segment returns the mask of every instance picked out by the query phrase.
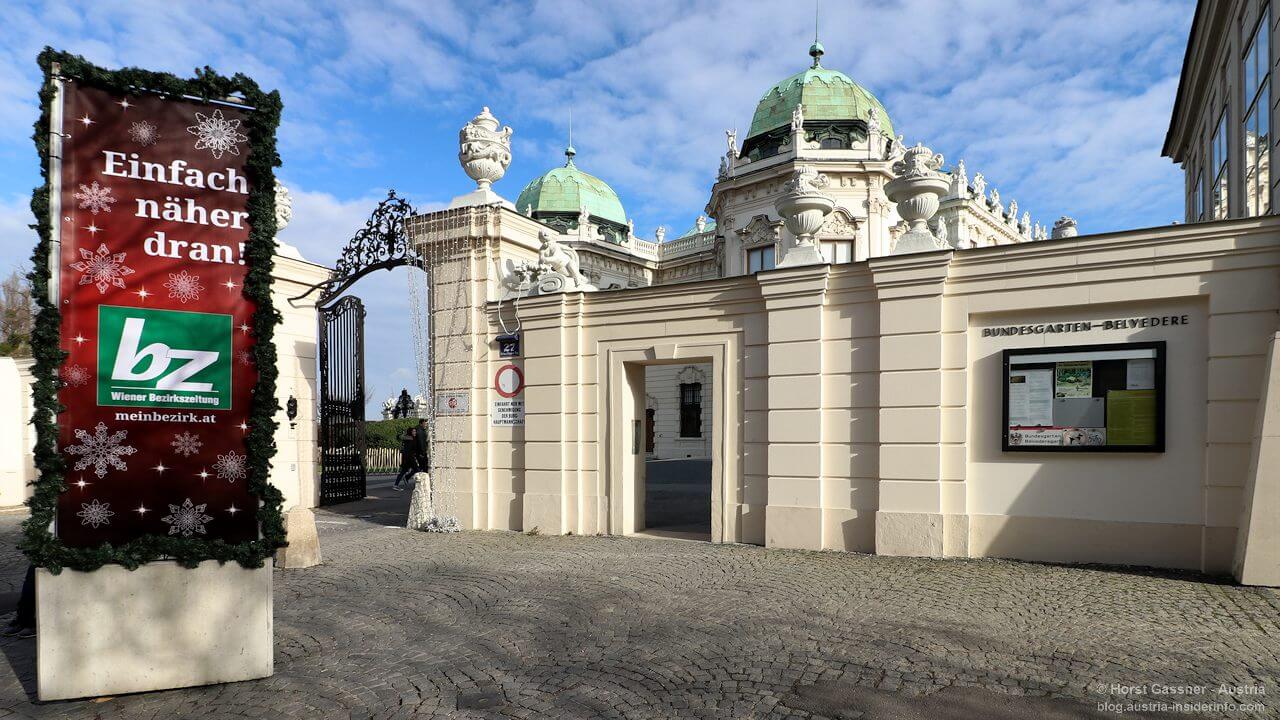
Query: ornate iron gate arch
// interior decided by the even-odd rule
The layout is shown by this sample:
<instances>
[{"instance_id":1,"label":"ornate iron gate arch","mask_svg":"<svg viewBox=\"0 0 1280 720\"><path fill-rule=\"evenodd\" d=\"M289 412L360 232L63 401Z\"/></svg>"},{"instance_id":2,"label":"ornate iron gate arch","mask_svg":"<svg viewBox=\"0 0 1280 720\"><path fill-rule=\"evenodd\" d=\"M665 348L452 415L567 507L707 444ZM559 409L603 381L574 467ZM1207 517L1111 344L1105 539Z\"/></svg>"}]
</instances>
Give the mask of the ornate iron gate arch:
<instances>
[{"instance_id":1,"label":"ornate iron gate arch","mask_svg":"<svg viewBox=\"0 0 1280 720\"><path fill-rule=\"evenodd\" d=\"M406 222L414 213L412 206L392 190L374 210L365 226L356 233L344 248L329 279L312 287L293 300L300 300L317 291L321 293L317 306L319 317L318 335L320 442L320 504L325 505L362 499L366 494L367 472L366 463L364 333L365 308L359 296L344 294L358 279L376 271L421 264L406 229Z\"/></svg>"}]
</instances>

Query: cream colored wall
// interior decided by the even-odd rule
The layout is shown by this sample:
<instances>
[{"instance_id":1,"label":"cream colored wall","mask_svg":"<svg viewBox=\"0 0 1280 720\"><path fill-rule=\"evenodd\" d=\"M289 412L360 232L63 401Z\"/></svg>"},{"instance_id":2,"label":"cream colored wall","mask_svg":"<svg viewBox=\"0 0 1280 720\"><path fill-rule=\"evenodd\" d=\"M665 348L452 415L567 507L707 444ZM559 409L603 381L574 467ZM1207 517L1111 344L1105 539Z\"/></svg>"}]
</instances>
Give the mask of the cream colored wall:
<instances>
[{"instance_id":1,"label":"cream colored wall","mask_svg":"<svg viewBox=\"0 0 1280 720\"><path fill-rule=\"evenodd\" d=\"M1095 560L1224 571L1230 570L1247 468L1252 424L1262 387L1265 343L1274 331L1280 299L1277 278L1280 257L1275 220L1267 219L1157 229L960 254L951 262L944 308L944 337L953 337L952 350L966 352L966 389L953 400L967 410L967 466L964 479L970 554L1060 560L1076 556L1065 542L1090 542L1108 549L1088 551ZM1039 343L1076 344L1161 339L1167 341L1167 449L1165 453L1043 458L1043 463L998 452L998 349ZM1176 313L1189 315L1191 325L1120 331L1097 330L1050 339L1009 337L983 340L979 328L1021 318L1086 320ZM1048 517L1071 521L1047 524L1028 519ZM1057 527L1061 543L1044 543Z\"/></svg>"},{"instance_id":2,"label":"cream colored wall","mask_svg":"<svg viewBox=\"0 0 1280 720\"><path fill-rule=\"evenodd\" d=\"M1061 561L1115 562L1226 571L1230 568L1243 508L1267 343L1274 334L1280 302L1280 220L1267 218L951 252L886 257L845 265L804 267L681 285L528 298L519 306L524 338L526 424L516 428L493 428L488 421L492 373L503 363L491 343L498 330L495 304L477 304L472 344L456 362L473 362L470 460L470 527L585 533L631 533L644 521L636 516L637 458L632 453L631 420L643 419L643 368L708 361L717 380L712 431L714 539L786 547L932 556L996 556ZM1080 344L1152 339L1168 342L1168 450L1163 454L1037 455L999 453L1000 349L1036 344ZM1190 325L1121 332L1101 330L1067 336L981 338L981 327L1031 321L1101 319L1155 314L1188 314ZM484 253L501 256L506 237L485 247Z\"/></svg>"},{"instance_id":3,"label":"cream colored wall","mask_svg":"<svg viewBox=\"0 0 1280 720\"><path fill-rule=\"evenodd\" d=\"M316 507L319 499L317 459L317 341L318 319L314 304L319 294L318 290L299 302L291 300L330 276L330 269L298 259L275 255L272 291L273 302L283 320L275 329L278 377L277 398L281 408L276 415L278 426L275 436L277 454L272 461L271 482L283 492L285 509ZM285 411L287 400L291 395L297 399L298 414L292 427Z\"/></svg>"},{"instance_id":4,"label":"cream colored wall","mask_svg":"<svg viewBox=\"0 0 1280 720\"><path fill-rule=\"evenodd\" d=\"M646 408L655 408L655 437L653 459L709 459L713 431L712 424L713 387L712 368L705 364L696 363L687 365L658 365L645 367L645 386ZM684 380L681 376L687 376L702 384L701 420L701 437L690 438L680 437L680 385Z\"/></svg>"},{"instance_id":5,"label":"cream colored wall","mask_svg":"<svg viewBox=\"0 0 1280 720\"><path fill-rule=\"evenodd\" d=\"M0 437L8 439L0 448L0 509L21 506L31 493L30 483L36 476L33 457L34 441L34 428L30 423L33 411L32 388L32 360L28 358L16 358L2 357L0 361L0 407L6 409L0 415Z\"/></svg>"}]
</instances>

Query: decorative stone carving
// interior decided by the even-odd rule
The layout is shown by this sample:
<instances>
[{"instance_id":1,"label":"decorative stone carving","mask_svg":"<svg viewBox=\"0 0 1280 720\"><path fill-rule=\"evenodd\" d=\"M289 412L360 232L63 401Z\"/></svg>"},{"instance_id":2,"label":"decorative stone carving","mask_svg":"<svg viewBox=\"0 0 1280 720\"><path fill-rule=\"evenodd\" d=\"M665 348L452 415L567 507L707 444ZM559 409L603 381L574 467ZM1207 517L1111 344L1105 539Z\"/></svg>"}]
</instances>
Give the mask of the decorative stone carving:
<instances>
[{"instance_id":1,"label":"decorative stone carving","mask_svg":"<svg viewBox=\"0 0 1280 720\"><path fill-rule=\"evenodd\" d=\"M905 151L901 160L895 162L892 168L897 177L885 185L885 191L891 201L896 203L899 215L909 224L909 228L898 240L894 247L893 254L900 254L945 249L949 247L932 234L927 222L937 213L940 198L948 191L949 183L938 171L944 161L942 156L921 145L917 145Z\"/></svg>"},{"instance_id":2,"label":"decorative stone carving","mask_svg":"<svg viewBox=\"0 0 1280 720\"><path fill-rule=\"evenodd\" d=\"M293 213L291 195L288 189L276 178L274 187L275 201L275 205L276 233L283 231L288 226L291 221Z\"/></svg>"},{"instance_id":3,"label":"decorative stone carving","mask_svg":"<svg viewBox=\"0 0 1280 720\"><path fill-rule=\"evenodd\" d=\"M803 107L803 103L798 103L793 111L791 121L791 129L794 134L802 131L804 123Z\"/></svg>"},{"instance_id":4,"label":"decorative stone carving","mask_svg":"<svg viewBox=\"0 0 1280 720\"><path fill-rule=\"evenodd\" d=\"M780 230L783 225L781 221L770 220L767 215L757 215L744 227L736 230L745 248L768 244L777 243L780 238Z\"/></svg>"},{"instance_id":5,"label":"decorative stone carving","mask_svg":"<svg viewBox=\"0 0 1280 720\"><path fill-rule=\"evenodd\" d=\"M1069 238L1078 236L1078 230L1076 221L1072 218L1067 216L1061 216L1054 224L1052 230L1052 238L1055 239Z\"/></svg>"},{"instance_id":6,"label":"decorative stone carving","mask_svg":"<svg viewBox=\"0 0 1280 720\"><path fill-rule=\"evenodd\" d=\"M938 217L936 224L935 236L939 242L944 245L950 245L948 234L948 227L945 219Z\"/></svg>"},{"instance_id":7,"label":"decorative stone carving","mask_svg":"<svg viewBox=\"0 0 1280 720\"><path fill-rule=\"evenodd\" d=\"M986 182L983 173L979 172L975 174L973 181L973 197L978 200L980 204L985 206L986 200L985 189L986 191Z\"/></svg>"},{"instance_id":8,"label":"decorative stone carving","mask_svg":"<svg viewBox=\"0 0 1280 720\"><path fill-rule=\"evenodd\" d=\"M949 194L954 197L963 198L967 197L968 187L968 182L967 173L964 160L960 159L952 172L951 183Z\"/></svg>"},{"instance_id":9,"label":"decorative stone carving","mask_svg":"<svg viewBox=\"0 0 1280 720\"><path fill-rule=\"evenodd\" d=\"M532 217L532 206L528 202L523 210L523 214L528 217Z\"/></svg>"},{"instance_id":10,"label":"decorative stone carving","mask_svg":"<svg viewBox=\"0 0 1280 720\"><path fill-rule=\"evenodd\" d=\"M539 234L540 245L539 252L539 269L538 288L540 292L552 292L560 290L578 290L589 284L586 278L581 272L579 258L576 250L561 244L549 232L543 231Z\"/></svg>"},{"instance_id":11,"label":"decorative stone carving","mask_svg":"<svg viewBox=\"0 0 1280 720\"><path fill-rule=\"evenodd\" d=\"M488 107L484 107L481 112L465 125L459 132L459 161L467 175L477 183L477 190L486 190L496 181L503 177L511 161L511 150L510 139L513 131L509 126L499 130L499 122L490 112Z\"/></svg>"},{"instance_id":12,"label":"decorative stone carving","mask_svg":"<svg viewBox=\"0 0 1280 720\"><path fill-rule=\"evenodd\" d=\"M499 273L499 283L511 294L523 294L529 291L534 285L539 273L538 265L525 260L516 261L508 257Z\"/></svg>"},{"instance_id":13,"label":"decorative stone carving","mask_svg":"<svg viewBox=\"0 0 1280 720\"><path fill-rule=\"evenodd\" d=\"M858 231L857 221L846 208L836 207L833 212L829 215L816 235L822 239L854 239Z\"/></svg>"},{"instance_id":14,"label":"decorative stone carving","mask_svg":"<svg viewBox=\"0 0 1280 720\"><path fill-rule=\"evenodd\" d=\"M729 174L728 163L726 157L720 157L720 164L717 176L717 180L723 180L728 178Z\"/></svg>"},{"instance_id":15,"label":"decorative stone carving","mask_svg":"<svg viewBox=\"0 0 1280 720\"><path fill-rule=\"evenodd\" d=\"M664 242L665 240L666 229L665 226L659 225L655 231L655 238L656 242L660 244Z\"/></svg>"},{"instance_id":16,"label":"decorative stone carving","mask_svg":"<svg viewBox=\"0 0 1280 720\"><path fill-rule=\"evenodd\" d=\"M882 133L882 126L879 117L879 113L877 107L871 107L868 111L867 124L868 134L869 138L878 138Z\"/></svg>"},{"instance_id":17,"label":"decorative stone carving","mask_svg":"<svg viewBox=\"0 0 1280 720\"><path fill-rule=\"evenodd\" d=\"M894 161L896 161L904 155L905 151L905 141L903 135L899 134L894 141L892 151L887 159Z\"/></svg>"},{"instance_id":18,"label":"decorative stone carving","mask_svg":"<svg viewBox=\"0 0 1280 720\"><path fill-rule=\"evenodd\" d=\"M727 146L726 158L738 158L737 144L736 140L737 136L736 130L725 130Z\"/></svg>"},{"instance_id":19,"label":"decorative stone carving","mask_svg":"<svg viewBox=\"0 0 1280 720\"><path fill-rule=\"evenodd\" d=\"M704 372L696 366L685 366L677 375L677 382L681 384L691 384L695 383L702 384L706 384L706 377Z\"/></svg>"},{"instance_id":20,"label":"decorative stone carving","mask_svg":"<svg viewBox=\"0 0 1280 720\"><path fill-rule=\"evenodd\" d=\"M1031 219L1028 211L1024 211L1022 215L1020 226L1020 230L1023 235L1029 239L1031 236Z\"/></svg>"},{"instance_id":21,"label":"decorative stone carving","mask_svg":"<svg viewBox=\"0 0 1280 720\"><path fill-rule=\"evenodd\" d=\"M705 232L706 228L707 220L705 216L701 215L695 221L696 232L699 234Z\"/></svg>"},{"instance_id":22,"label":"decorative stone carving","mask_svg":"<svg viewBox=\"0 0 1280 720\"><path fill-rule=\"evenodd\" d=\"M1010 201L1007 219L1008 224L1013 225L1016 229L1017 225L1017 218L1018 204L1015 198Z\"/></svg>"},{"instance_id":23,"label":"decorative stone carving","mask_svg":"<svg viewBox=\"0 0 1280 720\"><path fill-rule=\"evenodd\" d=\"M1000 195L997 188L992 188L990 196L990 209L997 219L1003 215L1004 209L1000 199Z\"/></svg>"},{"instance_id":24,"label":"decorative stone carving","mask_svg":"<svg viewBox=\"0 0 1280 720\"><path fill-rule=\"evenodd\" d=\"M811 166L801 165L796 168L792 177L785 185L785 192L775 203L775 208L789 231L796 237L796 246L787 250L778 267L818 264L825 262L814 243L814 235L822 226L825 219L835 207L835 199L823 191L830 185L828 179Z\"/></svg>"}]
</instances>

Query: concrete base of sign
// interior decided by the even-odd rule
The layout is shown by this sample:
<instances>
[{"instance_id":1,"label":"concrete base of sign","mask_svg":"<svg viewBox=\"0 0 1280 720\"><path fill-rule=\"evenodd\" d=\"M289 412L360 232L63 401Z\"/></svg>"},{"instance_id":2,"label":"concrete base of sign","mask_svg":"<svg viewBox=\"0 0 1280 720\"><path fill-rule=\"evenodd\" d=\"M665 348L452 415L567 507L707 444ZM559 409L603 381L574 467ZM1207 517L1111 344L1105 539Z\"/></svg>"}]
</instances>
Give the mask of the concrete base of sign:
<instances>
[{"instance_id":1,"label":"concrete base of sign","mask_svg":"<svg viewBox=\"0 0 1280 720\"><path fill-rule=\"evenodd\" d=\"M275 562L276 566L288 569L297 569L315 566L322 562L321 553L314 513L311 508L292 508L285 513L285 523L288 545L277 551Z\"/></svg>"},{"instance_id":2,"label":"concrete base of sign","mask_svg":"<svg viewBox=\"0 0 1280 720\"><path fill-rule=\"evenodd\" d=\"M262 678L273 674L272 568L246 569L236 564L207 561L190 570L171 562L150 563L133 571L111 564L91 573L65 570L56 576L41 568L37 572L37 680L39 701L122 694Z\"/></svg>"}]
</instances>

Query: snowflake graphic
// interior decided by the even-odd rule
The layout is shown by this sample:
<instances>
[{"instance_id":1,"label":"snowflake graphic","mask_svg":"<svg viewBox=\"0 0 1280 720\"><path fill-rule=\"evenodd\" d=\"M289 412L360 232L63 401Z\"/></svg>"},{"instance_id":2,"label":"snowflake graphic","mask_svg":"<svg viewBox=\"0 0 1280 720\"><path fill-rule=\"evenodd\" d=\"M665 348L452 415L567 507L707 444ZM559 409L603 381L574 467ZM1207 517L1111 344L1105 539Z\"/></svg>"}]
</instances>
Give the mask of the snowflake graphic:
<instances>
[{"instance_id":1,"label":"snowflake graphic","mask_svg":"<svg viewBox=\"0 0 1280 720\"><path fill-rule=\"evenodd\" d=\"M81 503L82 510L76 513L77 516L82 518L82 525L89 525L96 529L101 525L108 525L110 522L109 518L115 515L115 512L109 509L110 503L101 503L96 499L89 503Z\"/></svg>"},{"instance_id":2,"label":"snowflake graphic","mask_svg":"<svg viewBox=\"0 0 1280 720\"><path fill-rule=\"evenodd\" d=\"M203 444L198 435L193 434L187 430L182 433L176 434L171 442L175 452L185 457L189 457L198 453Z\"/></svg>"},{"instance_id":3,"label":"snowflake graphic","mask_svg":"<svg viewBox=\"0 0 1280 720\"><path fill-rule=\"evenodd\" d=\"M245 478L247 474L246 454L239 454L234 451L229 451L226 455L219 454L217 460L213 465L218 479L224 479L230 482Z\"/></svg>"},{"instance_id":4,"label":"snowflake graphic","mask_svg":"<svg viewBox=\"0 0 1280 720\"><path fill-rule=\"evenodd\" d=\"M184 500L181 506L172 504L168 506L171 514L163 517L162 521L170 525L169 535L180 534L184 537L189 537L195 534L205 534L207 529L203 526L214 518L204 514L207 504L194 505L190 498Z\"/></svg>"},{"instance_id":5,"label":"snowflake graphic","mask_svg":"<svg viewBox=\"0 0 1280 720\"><path fill-rule=\"evenodd\" d=\"M237 360L241 365L250 366L254 364L254 358L252 353L248 350L241 350L236 353Z\"/></svg>"},{"instance_id":6,"label":"snowflake graphic","mask_svg":"<svg viewBox=\"0 0 1280 720\"><path fill-rule=\"evenodd\" d=\"M75 199L80 200L79 209L88 209L94 216L101 212L110 212L112 204L116 203L116 198L111 195L112 191L110 187L100 185L96 180L91 185L79 184L80 190L72 195Z\"/></svg>"},{"instance_id":7,"label":"snowflake graphic","mask_svg":"<svg viewBox=\"0 0 1280 720\"><path fill-rule=\"evenodd\" d=\"M154 145L160 137L157 127L153 124L145 120L143 121L133 122L131 126L127 132L130 139L144 147Z\"/></svg>"},{"instance_id":8,"label":"snowflake graphic","mask_svg":"<svg viewBox=\"0 0 1280 720\"><path fill-rule=\"evenodd\" d=\"M112 253L105 244L100 244L95 252L82 248L77 249L82 259L77 262L70 264L71 268L83 273L79 285L95 284L100 293L105 293L110 285L122 289L126 287L123 277L133 274L134 270L125 265L126 253Z\"/></svg>"},{"instance_id":9,"label":"snowflake graphic","mask_svg":"<svg viewBox=\"0 0 1280 720\"><path fill-rule=\"evenodd\" d=\"M199 283L199 276L190 274L185 269L177 273L169 273L169 281L163 285L169 290L169 297L177 299L184 304L192 300L198 300L201 292L206 288Z\"/></svg>"},{"instance_id":10,"label":"snowflake graphic","mask_svg":"<svg viewBox=\"0 0 1280 720\"><path fill-rule=\"evenodd\" d=\"M62 370L63 381L70 387L81 387L88 383L91 376L88 369L79 365L67 365Z\"/></svg>"},{"instance_id":11,"label":"snowflake graphic","mask_svg":"<svg viewBox=\"0 0 1280 720\"><path fill-rule=\"evenodd\" d=\"M198 137L194 149L209 149L214 158L221 159L225 151L235 155L239 155L238 145L247 141L248 137L239 131L240 120L228 120L223 117L221 110L215 110L211 116L207 116L202 113L196 112L196 124L187 128L188 132Z\"/></svg>"},{"instance_id":12,"label":"snowflake graphic","mask_svg":"<svg viewBox=\"0 0 1280 720\"><path fill-rule=\"evenodd\" d=\"M84 429L75 429L74 434L79 443L68 446L66 450L69 454L82 456L74 466L74 470L83 470L92 465L96 476L102 479L107 473L109 467L119 470L128 470L121 456L134 455L136 448L121 443L127 436L127 431L121 430L110 434L104 423L98 422L92 435Z\"/></svg>"}]
</instances>

